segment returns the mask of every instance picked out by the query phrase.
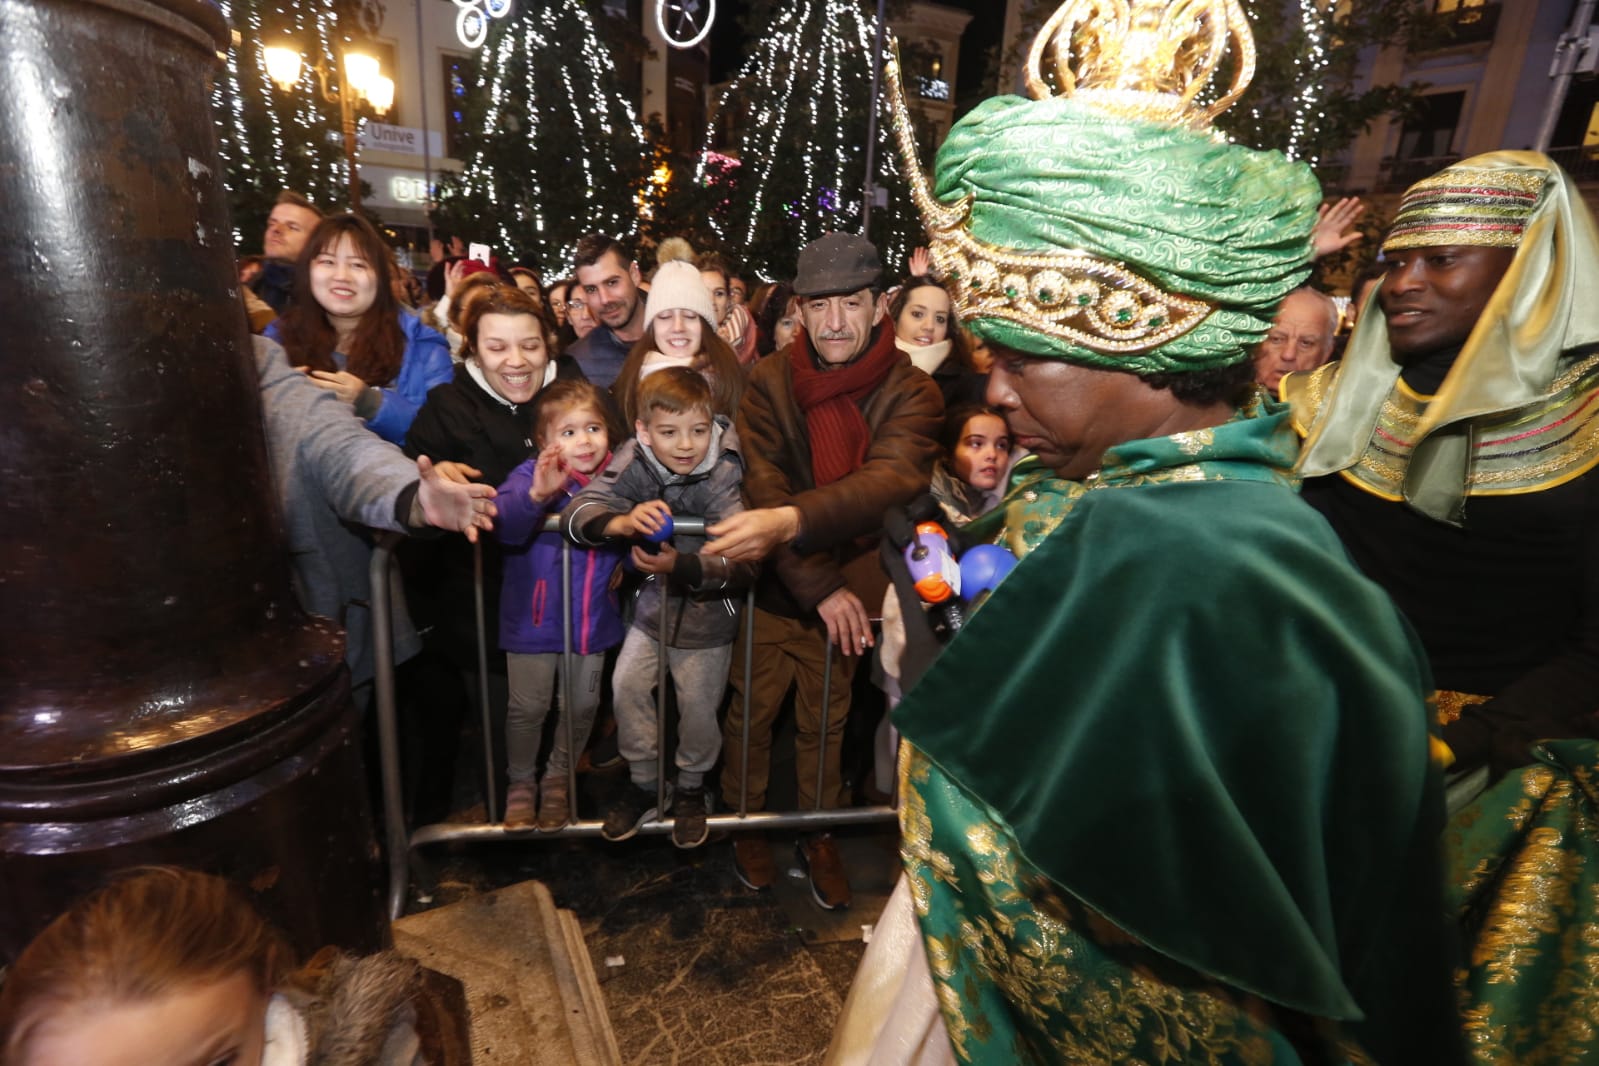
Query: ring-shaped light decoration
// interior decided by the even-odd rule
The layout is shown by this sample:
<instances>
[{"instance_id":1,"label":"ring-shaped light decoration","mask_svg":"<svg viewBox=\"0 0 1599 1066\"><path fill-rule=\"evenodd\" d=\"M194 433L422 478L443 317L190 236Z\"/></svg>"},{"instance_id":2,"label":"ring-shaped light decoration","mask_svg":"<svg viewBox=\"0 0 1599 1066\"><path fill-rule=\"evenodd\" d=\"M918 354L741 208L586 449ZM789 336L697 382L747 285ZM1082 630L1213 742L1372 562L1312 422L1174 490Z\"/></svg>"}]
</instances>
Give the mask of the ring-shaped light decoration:
<instances>
[{"instance_id":1,"label":"ring-shaped light decoration","mask_svg":"<svg viewBox=\"0 0 1599 1066\"><path fill-rule=\"evenodd\" d=\"M658 30L665 41L672 47L679 49L687 49L695 47L705 39L714 21L716 10L715 0L656 0L656 20Z\"/></svg>"}]
</instances>

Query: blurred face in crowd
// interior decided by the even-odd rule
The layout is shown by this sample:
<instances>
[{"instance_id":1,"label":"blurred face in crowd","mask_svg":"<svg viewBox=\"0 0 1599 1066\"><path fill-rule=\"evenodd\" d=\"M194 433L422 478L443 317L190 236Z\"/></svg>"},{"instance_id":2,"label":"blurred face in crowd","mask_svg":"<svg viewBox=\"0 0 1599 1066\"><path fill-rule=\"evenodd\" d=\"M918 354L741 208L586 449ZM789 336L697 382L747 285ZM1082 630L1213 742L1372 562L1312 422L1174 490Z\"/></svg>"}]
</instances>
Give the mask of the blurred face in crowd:
<instances>
[{"instance_id":1,"label":"blurred face in crowd","mask_svg":"<svg viewBox=\"0 0 1599 1066\"><path fill-rule=\"evenodd\" d=\"M1168 427L1183 408L1170 392L1155 389L1131 373L1087 368L1056 359L1035 358L999 345L990 345L994 358L986 396L987 404L1003 411L1015 445L1028 449L1061 477L1078 481L1099 469L1106 450L1125 441L1161 435L1193 427L1185 423Z\"/></svg>"},{"instance_id":2,"label":"blurred face in crowd","mask_svg":"<svg viewBox=\"0 0 1599 1066\"><path fill-rule=\"evenodd\" d=\"M579 296L568 300L568 320L573 329L576 336L580 339L585 336L594 329L596 324L589 309L587 302Z\"/></svg>"},{"instance_id":3,"label":"blurred face in crowd","mask_svg":"<svg viewBox=\"0 0 1599 1066\"><path fill-rule=\"evenodd\" d=\"M885 316L885 310L868 286L852 293L802 297L800 308L804 328L823 363L828 366L839 366L849 363L864 352L870 340L872 328Z\"/></svg>"},{"instance_id":4,"label":"blurred face in crowd","mask_svg":"<svg viewBox=\"0 0 1599 1066\"><path fill-rule=\"evenodd\" d=\"M678 308L657 313L652 324L653 335L656 350L665 355L680 357L692 356L700 351L705 325L704 320L694 311Z\"/></svg>"},{"instance_id":5,"label":"blurred face in crowd","mask_svg":"<svg viewBox=\"0 0 1599 1066\"><path fill-rule=\"evenodd\" d=\"M348 233L339 235L338 240L316 254L310 265L310 283L313 296L335 326L357 320L373 305L376 296L379 274L377 264L370 263Z\"/></svg>"},{"instance_id":6,"label":"blurred face in crowd","mask_svg":"<svg viewBox=\"0 0 1599 1066\"><path fill-rule=\"evenodd\" d=\"M1385 255L1388 267L1379 287L1379 301L1386 319L1391 351L1398 362L1405 365L1434 353L1463 345L1514 257L1514 249L1470 246L1439 246L1396 251Z\"/></svg>"},{"instance_id":7,"label":"blurred face in crowd","mask_svg":"<svg viewBox=\"0 0 1599 1066\"><path fill-rule=\"evenodd\" d=\"M275 205L269 217L263 242L263 254L270 259L292 261L298 258L311 231L320 220L315 211L293 204L285 203Z\"/></svg>"},{"instance_id":8,"label":"blurred face in crowd","mask_svg":"<svg viewBox=\"0 0 1599 1066\"><path fill-rule=\"evenodd\" d=\"M56 1011L39 1024L17 1066L152 1066L159 1063L174 1066L260 1066L264 1049L267 999L247 972L239 972L219 980L180 984L155 999L77 1002Z\"/></svg>"},{"instance_id":9,"label":"blurred face in crowd","mask_svg":"<svg viewBox=\"0 0 1599 1066\"><path fill-rule=\"evenodd\" d=\"M709 450L712 434L712 416L709 411L693 410L676 413L652 410L648 418L635 420L635 431L641 443L648 447L660 462L675 474L689 475L704 459Z\"/></svg>"},{"instance_id":10,"label":"blurred face in crowd","mask_svg":"<svg viewBox=\"0 0 1599 1066\"><path fill-rule=\"evenodd\" d=\"M797 298L791 298L781 317L776 320L773 327L774 351L785 351L790 347L796 335L801 329Z\"/></svg>"},{"instance_id":11,"label":"blurred face in crowd","mask_svg":"<svg viewBox=\"0 0 1599 1066\"><path fill-rule=\"evenodd\" d=\"M505 400L518 405L530 402L543 384L548 358L548 352L541 322L534 315L489 313L479 317L473 344L473 354L487 382Z\"/></svg>"},{"instance_id":12,"label":"blurred face in crowd","mask_svg":"<svg viewBox=\"0 0 1599 1066\"><path fill-rule=\"evenodd\" d=\"M748 300L748 287L744 279L737 277L728 278L728 291L732 303L742 306L746 305Z\"/></svg>"},{"instance_id":13,"label":"blurred face in crowd","mask_svg":"<svg viewBox=\"0 0 1599 1066\"><path fill-rule=\"evenodd\" d=\"M537 280L530 274L519 272L512 274L512 279L518 288L532 298L541 309L544 305L544 298Z\"/></svg>"},{"instance_id":14,"label":"blurred face in crowd","mask_svg":"<svg viewBox=\"0 0 1599 1066\"><path fill-rule=\"evenodd\" d=\"M715 323L718 327L726 320L730 307L729 285L726 279L720 272L701 272L700 276L710 294L715 315Z\"/></svg>"},{"instance_id":15,"label":"blurred face in crowd","mask_svg":"<svg viewBox=\"0 0 1599 1066\"><path fill-rule=\"evenodd\" d=\"M558 284L551 288L549 296L551 310L556 320L557 327L565 326L568 319L568 309L567 302L568 286Z\"/></svg>"},{"instance_id":16,"label":"blurred face in crowd","mask_svg":"<svg viewBox=\"0 0 1599 1066\"><path fill-rule=\"evenodd\" d=\"M1288 373L1312 370L1326 363L1333 351L1337 326L1337 309L1330 298L1315 292L1296 290L1284 298L1276 318L1255 354L1255 380L1275 396L1281 379Z\"/></svg>"},{"instance_id":17,"label":"blurred face in crowd","mask_svg":"<svg viewBox=\"0 0 1599 1066\"><path fill-rule=\"evenodd\" d=\"M636 263L623 263L615 250L607 252L594 264L577 268L576 279L590 314L594 320L620 332L625 331L641 314L642 303L639 287L641 278Z\"/></svg>"},{"instance_id":18,"label":"blurred face in crowd","mask_svg":"<svg viewBox=\"0 0 1599 1066\"><path fill-rule=\"evenodd\" d=\"M917 347L923 347L941 342L949 336L951 305L948 294L935 285L921 285L909 292L895 323L896 333L900 340Z\"/></svg>"},{"instance_id":19,"label":"blurred face in crowd","mask_svg":"<svg viewBox=\"0 0 1599 1066\"><path fill-rule=\"evenodd\" d=\"M991 491L997 487L1004 473L1011 448L1009 430L1004 419L990 414L977 414L968 419L952 456L953 471L960 480L980 490Z\"/></svg>"},{"instance_id":20,"label":"blurred face in crowd","mask_svg":"<svg viewBox=\"0 0 1599 1066\"><path fill-rule=\"evenodd\" d=\"M541 447L555 442L560 445L563 459L569 468L585 475L591 475L599 469L609 451L608 431L602 414L587 406L572 406L549 417L541 439Z\"/></svg>"}]
</instances>

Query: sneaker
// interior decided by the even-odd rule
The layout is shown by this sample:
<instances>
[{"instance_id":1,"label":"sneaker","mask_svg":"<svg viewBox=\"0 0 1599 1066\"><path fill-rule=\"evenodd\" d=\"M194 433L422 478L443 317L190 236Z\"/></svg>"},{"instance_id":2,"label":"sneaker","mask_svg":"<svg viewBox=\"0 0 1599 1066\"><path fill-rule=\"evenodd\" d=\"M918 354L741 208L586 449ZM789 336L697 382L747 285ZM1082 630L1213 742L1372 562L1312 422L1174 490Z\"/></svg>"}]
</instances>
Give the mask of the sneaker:
<instances>
[{"instance_id":1,"label":"sneaker","mask_svg":"<svg viewBox=\"0 0 1599 1066\"><path fill-rule=\"evenodd\" d=\"M827 910L847 908L851 901L850 886L831 834L819 833L796 841L796 850L799 861L808 874L813 897L819 906Z\"/></svg>"},{"instance_id":2,"label":"sneaker","mask_svg":"<svg viewBox=\"0 0 1599 1066\"><path fill-rule=\"evenodd\" d=\"M634 837L643 823L657 816L656 786L652 785L646 789L630 783L607 810L601 831L602 836L607 840L615 842Z\"/></svg>"},{"instance_id":3,"label":"sneaker","mask_svg":"<svg viewBox=\"0 0 1599 1066\"><path fill-rule=\"evenodd\" d=\"M535 826L535 785L531 782L518 782L511 785L508 790L503 824L506 829L529 829Z\"/></svg>"},{"instance_id":4,"label":"sneaker","mask_svg":"<svg viewBox=\"0 0 1599 1066\"><path fill-rule=\"evenodd\" d=\"M674 818L672 841L675 846L684 849L698 847L705 842L709 834L707 821L708 799L703 787L689 788L678 787L671 806Z\"/></svg>"},{"instance_id":5,"label":"sneaker","mask_svg":"<svg viewBox=\"0 0 1599 1066\"><path fill-rule=\"evenodd\" d=\"M556 830L564 827L569 822L569 802L568 783L565 774L552 774L545 777L541 785L537 827L543 830Z\"/></svg>"},{"instance_id":6,"label":"sneaker","mask_svg":"<svg viewBox=\"0 0 1599 1066\"><path fill-rule=\"evenodd\" d=\"M735 835L733 843L734 869L738 880L753 891L764 891L771 888L776 878L775 865L769 845L764 835L757 833Z\"/></svg>"}]
</instances>

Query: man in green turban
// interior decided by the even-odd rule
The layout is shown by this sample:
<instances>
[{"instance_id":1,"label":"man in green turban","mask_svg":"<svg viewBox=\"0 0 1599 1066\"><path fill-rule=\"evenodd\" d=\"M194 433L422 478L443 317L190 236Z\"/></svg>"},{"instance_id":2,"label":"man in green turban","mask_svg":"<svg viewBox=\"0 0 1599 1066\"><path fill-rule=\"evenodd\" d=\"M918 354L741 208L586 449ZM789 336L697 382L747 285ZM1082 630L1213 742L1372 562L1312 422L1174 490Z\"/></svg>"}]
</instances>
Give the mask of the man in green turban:
<instances>
[{"instance_id":1,"label":"man in green turban","mask_svg":"<svg viewBox=\"0 0 1599 1066\"><path fill-rule=\"evenodd\" d=\"M1407 190L1383 247L1386 270L1371 314L1362 314L1342 363L1285 379L1283 389L1307 438L1302 459L1305 498L1325 514L1362 570L1386 589L1418 632L1438 687L1437 710L1450 762L1450 807L1462 807L1446 836L1454 871L1452 900L1469 950L1464 985L1468 1032L1486 1062L1574 1061L1599 1054L1591 976L1599 960L1599 748L1599 525L1599 308L1590 291L1599 278L1599 232L1569 177L1543 154L1503 151L1463 160ZM1502 782L1472 802L1484 786L1506 774Z\"/></svg>"},{"instance_id":2,"label":"man in green turban","mask_svg":"<svg viewBox=\"0 0 1599 1066\"><path fill-rule=\"evenodd\" d=\"M918 190L934 263L954 287L963 321L996 353L988 394L1033 457L1018 466L1003 505L965 528L1013 550L1021 560L914 685L893 717L902 734L902 848L906 877L867 954L830 1062L873 1062L888 1042L934 1050L940 1037L904 1033L920 969L954 1060L969 1063L1447 1063L1459 1060L1436 843L1442 824L1441 789L1429 759L1426 661L1386 594L1352 567L1331 529L1297 497L1291 471L1299 446L1286 411L1253 386L1251 356L1281 301L1307 275L1319 189L1307 166L1221 141L1183 78L1148 69L1163 56L1209 61L1210 30L1237 9L1219 0L1193 22L1134 12L1134 26L1194 31L1190 39L1158 47L1125 28L1101 27L1070 3L1044 29L1057 55L1094 56L1093 77L1064 70L1055 96L1034 48L1034 99L990 99L958 123L937 156L935 186ZM898 906L916 917L921 958L885 979ZM1247 26L1231 23L1237 70L1253 65Z\"/></svg>"}]
</instances>

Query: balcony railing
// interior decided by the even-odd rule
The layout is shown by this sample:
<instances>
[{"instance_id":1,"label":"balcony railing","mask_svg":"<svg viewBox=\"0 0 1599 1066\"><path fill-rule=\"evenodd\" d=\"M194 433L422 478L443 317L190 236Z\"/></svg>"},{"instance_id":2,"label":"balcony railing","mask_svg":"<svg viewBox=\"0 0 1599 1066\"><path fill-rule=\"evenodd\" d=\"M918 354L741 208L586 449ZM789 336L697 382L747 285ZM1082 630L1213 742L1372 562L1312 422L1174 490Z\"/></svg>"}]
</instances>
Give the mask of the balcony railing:
<instances>
[{"instance_id":1,"label":"balcony railing","mask_svg":"<svg viewBox=\"0 0 1599 1066\"><path fill-rule=\"evenodd\" d=\"M1401 158L1387 158L1383 162L1374 191L1379 192L1402 191L1414 183L1459 161L1460 155L1451 154L1444 156Z\"/></svg>"}]
</instances>

